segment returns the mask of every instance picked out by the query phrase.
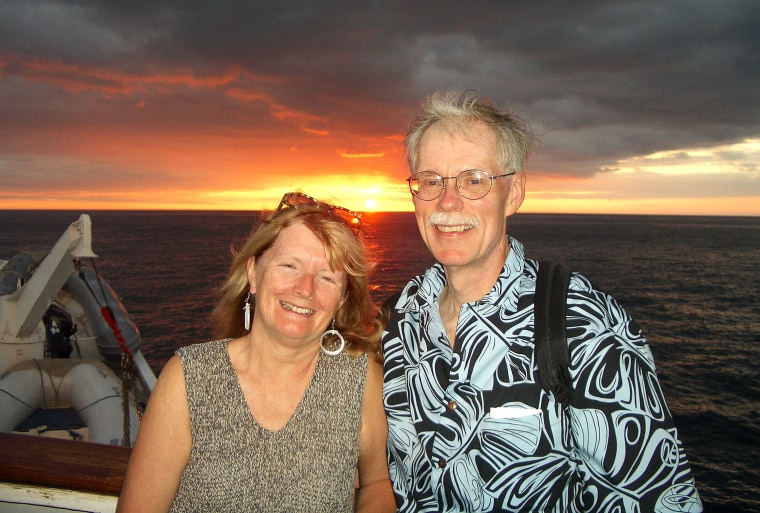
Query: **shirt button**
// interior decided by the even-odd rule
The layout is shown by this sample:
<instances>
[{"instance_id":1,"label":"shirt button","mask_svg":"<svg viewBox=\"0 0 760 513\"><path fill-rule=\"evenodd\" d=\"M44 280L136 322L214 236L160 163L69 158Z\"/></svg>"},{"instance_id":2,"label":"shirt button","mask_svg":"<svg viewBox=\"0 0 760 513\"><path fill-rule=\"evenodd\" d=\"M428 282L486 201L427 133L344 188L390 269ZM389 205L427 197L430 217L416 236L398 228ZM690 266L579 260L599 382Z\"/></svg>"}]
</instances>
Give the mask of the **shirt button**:
<instances>
[{"instance_id":1,"label":"shirt button","mask_svg":"<svg viewBox=\"0 0 760 513\"><path fill-rule=\"evenodd\" d=\"M441 458L442 459L439 459L437 463L438 463L439 468L445 468L446 464L447 464L445 460Z\"/></svg>"},{"instance_id":2,"label":"shirt button","mask_svg":"<svg viewBox=\"0 0 760 513\"><path fill-rule=\"evenodd\" d=\"M458 405L457 405L456 401L452 400L448 402L447 405L448 410L452 410L452 411L456 409Z\"/></svg>"}]
</instances>

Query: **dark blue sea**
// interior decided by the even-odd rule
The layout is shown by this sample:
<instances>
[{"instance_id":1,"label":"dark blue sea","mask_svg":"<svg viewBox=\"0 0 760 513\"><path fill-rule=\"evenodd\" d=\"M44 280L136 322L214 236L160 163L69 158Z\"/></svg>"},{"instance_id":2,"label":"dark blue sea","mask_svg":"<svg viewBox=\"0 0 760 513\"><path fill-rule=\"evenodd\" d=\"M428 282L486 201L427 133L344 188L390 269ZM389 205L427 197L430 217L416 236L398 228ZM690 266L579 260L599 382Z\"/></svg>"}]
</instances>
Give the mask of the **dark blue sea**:
<instances>
[{"instance_id":1,"label":"dark blue sea","mask_svg":"<svg viewBox=\"0 0 760 513\"><path fill-rule=\"evenodd\" d=\"M529 257L559 260L587 276L599 288L614 295L644 328L655 356L659 377L683 439L707 512L760 512L760 273L760 218L738 217L562 215L519 214L512 219L508 231L525 245ZM93 222L93 243L98 271L108 279L141 330L143 352L157 373L178 346L210 339L209 314L231 261L231 246L244 240L260 215L256 212L89 211ZM373 213L365 215L366 236L378 263L372 284L374 298L379 302L433 262L420 239L412 213ZM0 211L0 258L8 258L22 250L48 249L80 212L46 211Z\"/></svg>"}]
</instances>

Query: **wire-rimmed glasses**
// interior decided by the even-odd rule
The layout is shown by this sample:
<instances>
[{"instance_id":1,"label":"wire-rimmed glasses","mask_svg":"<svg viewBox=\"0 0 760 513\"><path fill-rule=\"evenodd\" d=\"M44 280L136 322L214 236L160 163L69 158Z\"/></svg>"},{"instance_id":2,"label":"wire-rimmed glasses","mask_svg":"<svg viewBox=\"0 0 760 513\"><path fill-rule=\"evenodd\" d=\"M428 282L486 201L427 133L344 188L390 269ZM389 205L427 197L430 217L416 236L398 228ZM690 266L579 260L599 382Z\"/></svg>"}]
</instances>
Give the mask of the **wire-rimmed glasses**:
<instances>
[{"instance_id":1,"label":"wire-rimmed glasses","mask_svg":"<svg viewBox=\"0 0 760 513\"><path fill-rule=\"evenodd\" d=\"M361 228L361 213L352 211L343 207L327 204L301 192L289 192L284 194L275 213L285 208L298 208L304 206L327 210L336 218L344 222L358 235Z\"/></svg>"},{"instance_id":2,"label":"wire-rimmed glasses","mask_svg":"<svg viewBox=\"0 0 760 513\"><path fill-rule=\"evenodd\" d=\"M433 171L424 171L413 174L407 179L411 193L418 198L425 201L430 201L439 197L446 187L446 181L455 180L455 185L461 196L467 199L474 200L481 199L489 193L492 187L493 180L515 174L514 172L493 176L482 170L472 169L463 171L454 177L442 177Z\"/></svg>"}]
</instances>

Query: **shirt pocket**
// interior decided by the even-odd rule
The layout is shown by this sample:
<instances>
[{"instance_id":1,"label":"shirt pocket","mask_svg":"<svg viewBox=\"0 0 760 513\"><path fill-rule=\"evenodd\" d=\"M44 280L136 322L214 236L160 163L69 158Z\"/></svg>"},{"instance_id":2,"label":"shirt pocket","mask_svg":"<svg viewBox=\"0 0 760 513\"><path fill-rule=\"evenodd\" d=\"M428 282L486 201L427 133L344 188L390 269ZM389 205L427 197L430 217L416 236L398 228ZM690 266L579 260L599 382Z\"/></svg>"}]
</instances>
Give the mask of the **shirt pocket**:
<instances>
[{"instance_id":1,"label":"shirt pocket","mask_svg":"<svg viewBox=\"0 0 760 513\"><path fill-rule=\"evenodd\" d=\"M485 450L493 450L499 452L516 452L523 456L535 454L541 441L544 423L542 410L533 408L520 403L512 403L497 407L491 408L488 414L486 414L481 425L481 440Z\"/></svg>"}]
</instances>

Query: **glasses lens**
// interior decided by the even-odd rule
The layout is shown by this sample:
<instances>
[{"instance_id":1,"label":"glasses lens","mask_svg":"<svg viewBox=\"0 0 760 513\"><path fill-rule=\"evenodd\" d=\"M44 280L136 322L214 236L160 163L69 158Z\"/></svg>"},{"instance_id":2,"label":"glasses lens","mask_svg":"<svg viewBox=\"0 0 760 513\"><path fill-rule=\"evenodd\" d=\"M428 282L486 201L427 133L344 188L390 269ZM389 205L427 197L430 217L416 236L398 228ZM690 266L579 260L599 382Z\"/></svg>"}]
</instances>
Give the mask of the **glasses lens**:
<instances>
[{"instance_id":1,"label":"glasses lens","mask_svg":"<svg viewBox=\"0 0 760 513\"><path fill-rule=\"evenodd\" d=\"M284 195L278 207L278 211L285 207L290 207L294 208L300 205L309 205L316 206L319 204L318 200L307 195L299 192L292 192L284 194Z\"/></svg>"},{"instance_id":2,"label":"glasses lens","mask_svg":"<svg viewBox=\"0 0 760 513\"><path fill-rule=\"evenodd\" d=\"M487 195L491 188L492 182L490 175L484 171L478 170L469 170L461 172L457 177L457 185L462 196L469 199L479 199Z\"/></svg>"},{"instance_id":3,"label":"glasses lens","mask_svg":"<svg viewBox=\"0 0 760 513\"><path fill-rule=\"evenodd\" d=\"M416 196L424 200L429 200L437 198L440 194L444 186L442 177L433 172L422 172L412 175L409 179L409 184L411 192Z\"/></svg>"}]
</instances>

